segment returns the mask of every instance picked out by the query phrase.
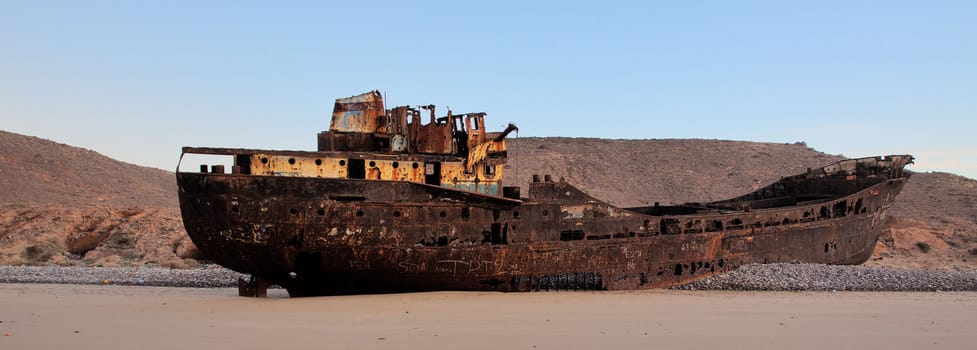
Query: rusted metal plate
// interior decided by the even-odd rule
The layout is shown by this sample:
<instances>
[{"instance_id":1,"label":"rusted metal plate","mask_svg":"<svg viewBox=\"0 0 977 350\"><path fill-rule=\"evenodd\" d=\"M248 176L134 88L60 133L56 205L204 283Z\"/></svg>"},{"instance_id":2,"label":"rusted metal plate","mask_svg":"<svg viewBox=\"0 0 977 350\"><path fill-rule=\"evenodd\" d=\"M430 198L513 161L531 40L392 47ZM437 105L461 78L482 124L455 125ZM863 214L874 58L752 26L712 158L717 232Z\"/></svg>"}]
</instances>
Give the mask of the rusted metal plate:
<instances>
[{"instance_id":1,"label":"rusted metal plate","mask_svg":"<svg viewBox=\"0 0 977 350\"><path fill-rule=\"evenodd\" d=\"M382 97L378 91L374 91L347 98L336 99L332 120L330 126L330 131L335 132L351 132L372 133L377 132L380 125L379 117L385 115Z\"/></svg>"},{"instance_id":2,"label":"rusted metal plate","mask_svg":"<svg viewBox=\"0 0 977 350\"><path fill-rule=\"evenodd\" d=\"M411 134L414 141L412 149L419 153L428 154L452 154L456 153L456 149L453 137L452 128L450 124L433 122L426 125L411 124Z\"/></svg>"}]
</instances>

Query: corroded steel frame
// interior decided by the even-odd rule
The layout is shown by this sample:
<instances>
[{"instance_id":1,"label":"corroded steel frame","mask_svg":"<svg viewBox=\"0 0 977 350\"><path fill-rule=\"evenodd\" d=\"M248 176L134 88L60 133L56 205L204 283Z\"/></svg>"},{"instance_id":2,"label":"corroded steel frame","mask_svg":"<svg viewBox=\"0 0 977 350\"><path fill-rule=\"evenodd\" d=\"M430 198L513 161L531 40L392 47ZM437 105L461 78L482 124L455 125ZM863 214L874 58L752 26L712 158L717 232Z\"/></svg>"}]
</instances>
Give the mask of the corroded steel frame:
<instances>
[{"instance_id":1,"label":"corroded steel frame","mask_svg":"<svg viewBox=\"0 0 977 350\"><path fill-rule=\"evenodd\" d=\"M862 264L872 253L888 209L908 177L901 169L913 161L911 156L889 156L844 161L784 179L752 193L726 201L678 206L618 208L589 196L564 182L542 181L530 184L529 197L516 200L407 181L211 173L177 173L181 205L186 231L205 255L230 268L260 277L262 282L286 287L291 295L436 290L477 290L526 291L544 289L625 289L662 287L697 280L753 262L807 262L837 264ZM252 154L254 150L188 149L184 152Z\"/></svg>"}]
</instances>

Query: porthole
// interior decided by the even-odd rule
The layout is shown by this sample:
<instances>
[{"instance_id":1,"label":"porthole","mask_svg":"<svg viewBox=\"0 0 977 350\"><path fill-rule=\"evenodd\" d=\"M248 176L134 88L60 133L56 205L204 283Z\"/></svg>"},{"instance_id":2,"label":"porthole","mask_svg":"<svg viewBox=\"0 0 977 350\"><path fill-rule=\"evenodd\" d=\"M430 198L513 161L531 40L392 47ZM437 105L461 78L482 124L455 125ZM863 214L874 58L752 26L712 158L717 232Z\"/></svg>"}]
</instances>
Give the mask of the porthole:
<instances>
[{"instance_id":1,"label":"porthole","mask_svg":"<svg viewBox=\"0 0 977 350\"><path fill-rule=\"evenodd\" d=\"M375 161L370 161L369 166L371 167L375 167L376 165Z\"/></svg>"},{"instance_id":2,"label":"porthole","mask_svg":"<svg viewBox=\"0 0 977 350\"><path fill-rule=\"evenodd\" d=\"M295 158L290 158L289 157L288 162L290 165L294 165L296 161Z\"/></svg>"},{"instance_id":3,"label":"porthole","mask_svg":"<svg viewBox=\"0 0 977 350\"><path fill-rule=\"evenodd\" d=\"M394 211L393 214L394 217L401 217L401 212L399 211Z\"/></svg>"},{"instance_id":4,"label":"porthole","mask_svg":"<svg viewBox=\"0 0 977 350\"><path fill-rule=\"evenodd\" d=\"M397 169L399 167L399 163L397 162L393 162L392 164L392 168Z\"/></svg>"},{"instance_id":5,"label":"porthole","mask_svg":"<svg viewBox=\"0 0 977 350\"><path fill-rule=\"evenodd\" d=\"M340 160L339 163L340 166L344 166L346 165L346 161L344 160Z\"/></svg>"},{"instance_id":6,"label":"porthole","mask_svg":"<svg viewBox=\"0 0 977 350\"><path fill-rule=\"evenodd\" d=\"M292 215L297 215L298 212L297 209L293 208L289 210L289 213Z\"/></svg>"},{"instance_id":7,"label":"porthole","mask_svg":"<svg viewBox=\"0 0 977 350\"><path fill-rule=\"evenodd\" d=\"M419 167L418 163L414 162L413 164L412 162L412 167L413 169L417 169Z\"/></svg>"},{"instance_id":8,"label":"porthole","mask_svg":"<svg viewBox=\"0 0 977 350\"><path fill-rule=\"evenodd\" d=\"M322 164L322 160L320 159L316 159L315 162L316 165L319 166Z\"/></svg>"},{"instance_id":9,"label":"porthole","mask_svg":"<svg viewBox=\"0 0 977 350\"><path fill-rule=\"evenodd\" d=\"M543 210L541 214L543 215L541 216L548 216L549 213L548 210Z\"/></svg>"},{"instance_id":10,"label":"porthole","mask_svg":"<svg viewBox=\"0 0 977 350\"><path fill-rule=\"evenodd\" d=\"M513 217L515 218L519 218L520 213L518 212L520 211L514 211L513 213Z\"/></svg>"},{"instance_id":11,"label":"porthole","mask_svg":"<svg viewBox=\"0 0 977 350\"><path fill-rule=\"evenodd\" d=\"M356 212L356 216L359 217L365 216L364 215L365 213L361 210L359 210Z\"/></svg>"},{"instance_id":12,"label":"porthole","mask_svg":"<svg viewBox=\"0 0 977 350\"><path fill-rule=\"evenodd\" d=\"M446 217L446 213L445 211L441 211L439 215L439 216L443 218Z\"/></svg>"},{"instance_id":13,"label":"porthole","mask_svg":"<svg viewBox=\"0 0 977 350\"><path fill-rule=\"evenodd\" d=\"M262 157L260 160L262 164L267 164L268 162L268 158L266 157Z\"/></svg>"},{"instance_id":14,"label":"porthole","mask_svg":"<svg viewBox=\"0 0 977 350\"><path fill-rule=\"evenodd\" d=\"M318 209L317 211L317 215L320 216L324 216L325 212L324 209Z\"/></svg>"}]
</instances>

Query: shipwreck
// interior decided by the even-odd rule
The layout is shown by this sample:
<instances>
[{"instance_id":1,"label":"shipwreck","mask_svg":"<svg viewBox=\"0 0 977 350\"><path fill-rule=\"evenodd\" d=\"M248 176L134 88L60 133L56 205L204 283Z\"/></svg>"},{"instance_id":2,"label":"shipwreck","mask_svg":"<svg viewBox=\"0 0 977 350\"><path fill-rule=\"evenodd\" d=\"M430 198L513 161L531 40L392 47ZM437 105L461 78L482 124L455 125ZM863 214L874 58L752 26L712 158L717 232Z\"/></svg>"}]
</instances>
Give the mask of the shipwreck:
<instances>
[{"instance_id":1,"label":"shipwreck","mask_svg":"<svg viewBox=\"0 0 977 350\"><path fill-rule=\"evenodd\" d=\"M594 198L566 182L536 175L525 190L505 183L506 137L517 128L511 124L502 133L485 131L485 113L435 115L435 106L385 108L382 95L376 91L336 100L329 130L318 134L318 151L300 151L183 147L182 161L189 154L227 157L229 164L204 164L190 171L177 170L180 205L186 231L203 255L221 265L253 277L239 281L241 295L264 296L269 285L280 285L292 296L442 290L534 291L539 290L613 290L664 287L698 280L751 263L789 262L860 264L871 256L890 206L910 175L903 168L914 160L908 155L848 159L790 176L739 197L715 202L620 208Z\"/></svg>"}]
</instances>

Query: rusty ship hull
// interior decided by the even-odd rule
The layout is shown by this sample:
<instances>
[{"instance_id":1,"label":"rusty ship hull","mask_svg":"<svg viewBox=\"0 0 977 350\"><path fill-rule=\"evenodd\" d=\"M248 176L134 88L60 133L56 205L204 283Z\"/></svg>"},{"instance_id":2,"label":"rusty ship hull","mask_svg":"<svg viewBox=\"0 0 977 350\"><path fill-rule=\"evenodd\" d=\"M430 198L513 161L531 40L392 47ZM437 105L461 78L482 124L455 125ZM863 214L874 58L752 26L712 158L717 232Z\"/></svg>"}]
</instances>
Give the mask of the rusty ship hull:
<instances>
[{"instance_id":1,"label":"rusty ship hull","mask_svg":"<svg viewBox=\"0 0 977 350\"><path fill-rule=\"evenodd\" d=\"M253 277L240 281L241 295L263 296L268 285L280 285L294 296L346 293L451 290L525 291L555 289L584 289L603 290L665 287L708 277L749 263L792 262L859 264L870 258L888 209L910 174L902 170L914 160L907 155L850 159L784 178L757 191L724 201L666 206L620 208L585 194L569 183L535 175L524 196L521 188L504 183L507 157L506 136L518 129L512 123L502 132L486 132L483 112L437 116L434 105L385 108L383 94L375 91L336 100L329 130L318 133L318 151L294 151L184 147L177 173L180 204L186 231L205 258ZM223 158L217 163L201 164L199 170L182 169L186 155ZM424 110L431 115L426 123L420 118Z\"/></svg>"},{"instance_id":2,"label":"rusty ship hull","mask_svg":"<svg viewBox=\"0 0 977 350\"><path fill-rule=\"evenodd\" d=\"M224 266L259 277L263 284L281 285L292 295L439 290L531 291L545 289L586 289L607 290L663 287L697 280L750 263L788 262L859 264L870 258L889 207L907 177L804 174L787 178L756 192L732 200L698 205L618 208L592 198L566 182L542 181L530 184L528 198L517 201L411 182L201 173L178 174L182 212L187 231L202 253Z\"/></svg>"}]
</instances>

